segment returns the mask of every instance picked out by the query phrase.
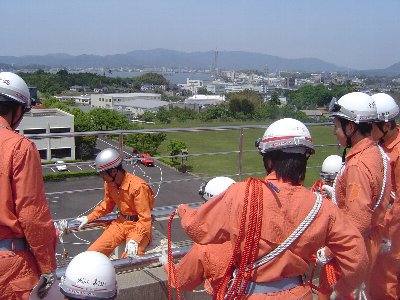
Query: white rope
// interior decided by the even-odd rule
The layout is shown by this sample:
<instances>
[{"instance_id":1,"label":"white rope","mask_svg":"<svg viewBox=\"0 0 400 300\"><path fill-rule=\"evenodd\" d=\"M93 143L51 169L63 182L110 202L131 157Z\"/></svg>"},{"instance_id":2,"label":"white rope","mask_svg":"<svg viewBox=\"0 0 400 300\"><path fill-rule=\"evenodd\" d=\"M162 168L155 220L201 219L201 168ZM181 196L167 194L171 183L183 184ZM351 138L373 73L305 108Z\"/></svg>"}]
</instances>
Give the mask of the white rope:
<instances>
[{"instance_id":1,"label":"white rope","mask_svg":"<svg viewBox=\"0 0 400 300\"><path fill-rule=\"evenodd\" d=\"M331 197L332 202L337 206L338 206L338 204L336 200L336 186L337 180L340 174L341 177L344 172L345 168L345 162L343 162L341 167L334 180L333 185L333 189Z\"/></svg>"},{"instance_id":2,"label":"white rope","mask_svg":"<svg viewBox=\"0 0 400 300\"><path fill-rule=\"evenodd\" d=\"M387 178L387 164L389 160L388 156L386 154L380 145L377 144L377 146L380 152L382 157L383 167L384 167L383 180L381 192L377 202L372 210L375 211L381 202L383 198L386 186Z\"/></svg>"},{"instance_id":3,"label":"white rope","mask_svg":"<svg viewBox=\"0 0 400 300\"><path fill-rule=\"evenodd\" d=\"M384 170L383 175L383 181L381 191L378 200L373 209L373 213L375 211L381 202L383 198L386 186L387 180L387 173L388 167L387 167L389 159L389 158L380 145L376 144L381 154L383 165ZM343 164L340 170L335 178L333 185L332 200L332 201L335 205L339 205L338 204L336 200L336 184L338 176L343 174L345 169L345 164Z\"/></svg>"}]
</instances>

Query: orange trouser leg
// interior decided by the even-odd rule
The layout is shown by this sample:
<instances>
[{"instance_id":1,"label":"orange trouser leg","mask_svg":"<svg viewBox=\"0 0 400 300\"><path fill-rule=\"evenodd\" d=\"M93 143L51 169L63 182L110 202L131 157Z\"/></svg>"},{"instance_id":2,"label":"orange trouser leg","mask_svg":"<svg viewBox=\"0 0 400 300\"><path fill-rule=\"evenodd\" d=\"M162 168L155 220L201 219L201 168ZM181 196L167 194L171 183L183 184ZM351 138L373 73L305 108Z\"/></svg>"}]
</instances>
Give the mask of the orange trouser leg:
<instances>
[{"instance_id":1,"label":"orange trouser leg","mask_svg":"<svg viewBox=\"0 0 400 300\"><path fill-rule=\"evenodd\" d=\"M113 221L104 231L102 235L88 248L88 251L95 251L100 252L108 256L112 253L114 249L122 243L125 239L123 224L119 223L120 222Z\"/></svg>"},{"instance_id":2,"label":"orange trouser leg","mask_svg":"<svg viewBox=\"0 0 400 300\"><path fill-rule=\"evenodd\" d=\"M369 288L371 297L375 300L394 299L399 299L399 295L397 290L399 283L397 275L400 271L400 260L395 259L392 255L383 255L378 257L377 261L372 272L370 280L371 283Z\"/></svg>"},{"instance_id":3,"label":"orange trouser leg","mask_svg":"<svg viewBox=\"0 0 400 300\"><path fill-rule=\"evenodd\" d=\"M9 251L0 251L0 299L15 300L27 300L32 289L37 283L39 279L39 272L34 258L30 252L26 251L19 251L15 252Z\"/></svg>"}]
</instances>

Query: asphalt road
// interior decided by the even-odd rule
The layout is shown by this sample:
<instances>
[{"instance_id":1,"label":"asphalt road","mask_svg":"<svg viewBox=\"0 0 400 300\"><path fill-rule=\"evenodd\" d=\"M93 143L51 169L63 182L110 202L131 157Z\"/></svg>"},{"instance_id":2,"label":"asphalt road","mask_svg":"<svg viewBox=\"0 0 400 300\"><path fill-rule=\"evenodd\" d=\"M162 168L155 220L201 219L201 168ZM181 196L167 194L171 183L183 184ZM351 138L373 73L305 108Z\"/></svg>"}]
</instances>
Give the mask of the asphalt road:
<instances>
[{"instance_id":1,"label":"asphalt road","mask_svg":"<svg viewBox=\"0 0 400 300\"><path fill-rule=\"evenodd\" d=\"M60 182L49 182L45 183L45 191L49 206L54 220L73 218L88 214L103 198L103 180L98 176L91 176L93 177L69 178ZM155 194L155 207L159 208L166 206L197 202L201 201L200 196L198 194L199 187L203 180L198 177L188 173L181 173L176 170L157 161L154 167L147 167L141 164L131 164L127 165L124 161L124 168L129 172L146 180L152 188ZM64 246L71 257L87 249L89 243L93 242L101 233L101 230L93 230L73 234L69 234L64 237ZM180 227L179 219L175 219L173 223L172 232L172 240L175 242L189 239ZM165 218L162 220L154 222L154 228L166 236L168 219ZM57 251L60 255L63 251L63 247L59 244ZM44 173L49 169L44 167ZM71 165L67 168L71 171ZM101 148L106 146L104 143Z\"/></svg>"}]
</instances>

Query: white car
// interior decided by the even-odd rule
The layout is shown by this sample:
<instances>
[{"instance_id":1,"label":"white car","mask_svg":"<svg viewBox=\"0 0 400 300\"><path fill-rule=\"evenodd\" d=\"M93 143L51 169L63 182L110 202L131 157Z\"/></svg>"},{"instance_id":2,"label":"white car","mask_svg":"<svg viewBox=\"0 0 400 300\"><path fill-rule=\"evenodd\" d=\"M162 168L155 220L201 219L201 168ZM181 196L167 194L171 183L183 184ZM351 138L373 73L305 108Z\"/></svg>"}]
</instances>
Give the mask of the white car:
<instances>
[{"instance_id":1,"label":"white car","mask_svg":"<svg viewBox=\"0 0 400 300\"><path fill-rule=\"evenodd\" d=\"M61 172L64 171L68 171L67 167L65 163L66 162L59 160L61 161L56 161L55 166L56 164L56 169Z\"/></svg>"}]
</instances>

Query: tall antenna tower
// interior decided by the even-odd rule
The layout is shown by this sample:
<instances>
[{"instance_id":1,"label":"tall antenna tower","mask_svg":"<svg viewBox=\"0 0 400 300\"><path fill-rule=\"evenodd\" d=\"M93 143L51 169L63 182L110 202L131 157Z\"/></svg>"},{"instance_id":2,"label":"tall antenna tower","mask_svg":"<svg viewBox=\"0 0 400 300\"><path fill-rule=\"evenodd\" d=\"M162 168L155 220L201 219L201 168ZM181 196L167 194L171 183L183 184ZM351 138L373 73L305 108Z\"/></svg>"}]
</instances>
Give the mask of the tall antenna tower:
<instances>
[{"instance_id":1,"label":"tall antenna tower","mask_svg":"<svg viewBox=\"0 0 400 300\"><path fill-rule=\"evenodd\" d=\"M218 62L218 51L219 50L215 49L211 72L212 72L212 77L213 75L214 79L217 79L218 77L217 60Z\"/></svg>"},{"instance_id":2,"label":"tall antenna tower","mask_svg":"<svg viewBox=\"0 0 400 300\"><path fill-rule=\"evenodd\" d=\"M267 84L269 84L269 71L268 64L265 64L264 69L264 75L267 79Z\"/></svg>"}]
</instances>

